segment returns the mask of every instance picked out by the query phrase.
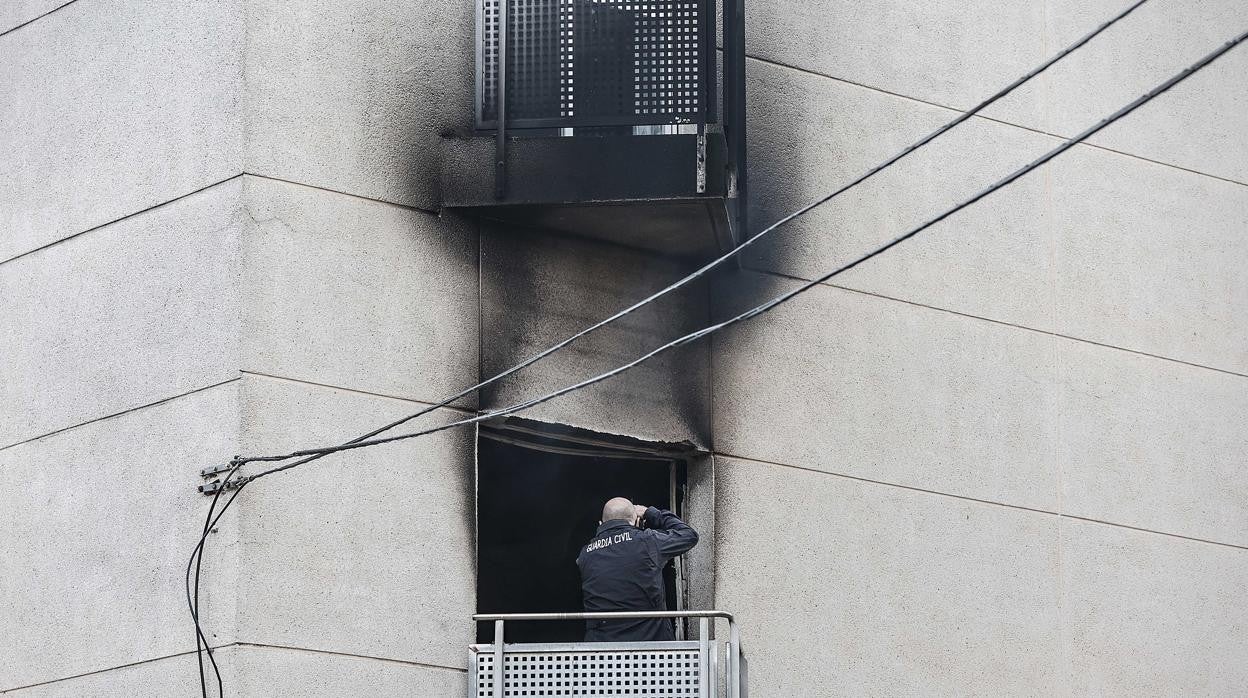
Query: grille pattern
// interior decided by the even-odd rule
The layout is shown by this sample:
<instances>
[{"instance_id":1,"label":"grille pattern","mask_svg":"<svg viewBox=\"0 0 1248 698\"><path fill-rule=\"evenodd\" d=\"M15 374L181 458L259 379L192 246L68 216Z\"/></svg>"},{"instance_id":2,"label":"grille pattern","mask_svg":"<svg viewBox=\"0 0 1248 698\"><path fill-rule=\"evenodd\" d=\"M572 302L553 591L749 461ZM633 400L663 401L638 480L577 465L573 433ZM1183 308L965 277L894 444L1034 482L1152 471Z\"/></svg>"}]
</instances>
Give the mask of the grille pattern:
<instances>
[{"instance_id":1,"label":"grille pattern","mask_svg":"<svg viewBox=\"0 0 1248 698\"><path fill-rule=\"evenodd\" d=\"M501 696L497 693L493 653L481 652L476 654L475 681L477 698L490 698L600 696L604 697L695 698L699 696L700 655L697 650L674 649L670 650L632 650L565 652L519 652L506 654L506 685Z\"/></svg>"},{"instance_id":2,"label":"grille pattern","mask_svg":"<svg viewBox=\"0 0 1248 698\"><path fill-rule=\"evenodd\" d=\"M497 85L500 2L508 2L509 27L507 46L507 123L519 126L633 125L699 122L706 106L711 0L478 0L481 5L481 121L492 122L497 118Z\"/></svg>"}]
</instances>

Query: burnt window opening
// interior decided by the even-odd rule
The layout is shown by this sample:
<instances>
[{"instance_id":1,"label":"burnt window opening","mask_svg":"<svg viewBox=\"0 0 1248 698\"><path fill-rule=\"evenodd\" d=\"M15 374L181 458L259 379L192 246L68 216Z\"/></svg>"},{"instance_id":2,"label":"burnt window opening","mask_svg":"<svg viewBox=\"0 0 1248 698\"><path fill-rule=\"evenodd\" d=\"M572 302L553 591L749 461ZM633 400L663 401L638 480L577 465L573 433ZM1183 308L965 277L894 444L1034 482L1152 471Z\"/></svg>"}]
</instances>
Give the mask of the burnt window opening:
<instances>
[{"instance_id":1,"label":"burnt window opening","mask_svg":"<svg viewBox=\"0 0 1248 698\"><path fill-rule=\"evenodd\" d=\"M595 536L603 504L612 497L623 496L637 503L669 509L682 516L687 474L686 459L640 442L526 421L480 429L477 457L477 609L479 613L583 612L580 575L575 560L582 547ZM508 642L582 642L585 622L579 621L507 623ZM668 609L677 610L683 607L685 577L680 559L670 561L664 571ZM493 642L493 624L478 623L477 642Z\"/></svg>"}]
</instances>

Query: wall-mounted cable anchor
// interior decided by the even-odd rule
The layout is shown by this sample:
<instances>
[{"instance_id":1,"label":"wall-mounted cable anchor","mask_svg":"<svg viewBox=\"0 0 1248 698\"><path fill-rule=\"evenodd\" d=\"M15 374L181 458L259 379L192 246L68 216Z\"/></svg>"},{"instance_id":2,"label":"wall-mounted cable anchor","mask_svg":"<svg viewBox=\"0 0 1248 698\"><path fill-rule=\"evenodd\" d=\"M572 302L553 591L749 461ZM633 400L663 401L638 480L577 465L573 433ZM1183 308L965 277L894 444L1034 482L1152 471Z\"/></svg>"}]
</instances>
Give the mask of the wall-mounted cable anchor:
<instances>
[{"instance_id":1,"label":"wall-mounted cable anchor","mask_svg":"<svg viewBox=\"0 0 1248 698\"><path fill-rule=\"evenodd\" d=\"M220 473L230 471L237 463L233 460L230 462L201 469L201 476L204 478L212 477Z\"/></svg>"},{"instance_id":2,"label":"wall-mounted cable anchor","mask_svg":"<svg viewBox=\"0 0 1248 698\"><path fill-rule=\"evenodd\" d=\"M229 462L208 467L201 469L200 474L205 479L213 477L221 473L234 471L244 462L241 456L236 455ZM199 485L197 489L201 494L212 495L223 489L234 489L241 483L237 480L226 483L219 479Z\"/></svg>"},{"instance_id":3,"label":"wall-mounted cable anchor","mask_svg":"<svg viewBox=\"0 0 1248 698\"><path fill-rule=\"evenodd\" d=\"M198 486L196 490L205 495L214 495L223 488L223 483L219 478L210 482Z\"/></svg>"}]
</instances>

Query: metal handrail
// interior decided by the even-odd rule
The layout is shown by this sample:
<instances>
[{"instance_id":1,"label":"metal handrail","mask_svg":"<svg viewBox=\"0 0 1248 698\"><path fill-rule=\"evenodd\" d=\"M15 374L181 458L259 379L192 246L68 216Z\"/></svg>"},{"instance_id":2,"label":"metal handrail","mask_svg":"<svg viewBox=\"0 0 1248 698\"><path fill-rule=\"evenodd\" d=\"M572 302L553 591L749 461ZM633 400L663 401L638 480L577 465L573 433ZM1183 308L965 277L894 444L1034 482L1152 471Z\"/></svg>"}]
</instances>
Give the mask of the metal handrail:
<instances>
[{"instance_id":1,"label":"metal handrail","mask_svg":"<svg viewBox=\"0 0 1248 698\"><path fill-rule=\"evenodd\" d=\"M472 619L479 622L495 622L495 639L493 647L496 684L499 688L495 695L500 696L505 692L505 660L504 625L506 621L550 621L660 618L699 618L699 638L704 658L709 648L709 624L711 619L716 618L727 620L729 624L728 683L728 698L743 698L741 667L742 661L739 630L735 617L729 612L716 610L686 611L648 611L519 613L501 614L473 614ZM703 695L709 695L709 683L703 683ZM712 679L707 671L704 675L704 682Z\"/></svg>"},{"instance_id":2,"label":"metal handrail","mask_svg":"<svg viewBox=\"0 0 1248 698\"><path fill-rule=\"evenodd\" d=\"M734 615L725 611L712 610L708 611L634 611L566 613L560 612L540 613L474 614L472 620L481 622L500 621L584 620L615 619L676 618L721 618L735 624Z\"/></svg>"}]
</instances>

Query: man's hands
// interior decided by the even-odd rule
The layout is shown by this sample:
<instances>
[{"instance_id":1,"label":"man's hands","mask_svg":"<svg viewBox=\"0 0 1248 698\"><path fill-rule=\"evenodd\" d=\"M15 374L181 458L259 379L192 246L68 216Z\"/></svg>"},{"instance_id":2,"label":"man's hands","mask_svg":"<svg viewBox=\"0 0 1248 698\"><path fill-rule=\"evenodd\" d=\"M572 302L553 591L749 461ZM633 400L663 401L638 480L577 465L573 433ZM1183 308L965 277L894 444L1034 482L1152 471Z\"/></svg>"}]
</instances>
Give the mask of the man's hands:
<instances>
[{"instance_id":1,"label":"man's hands","mask_svg":"<svg viewBox=\"0 0 1248 698\"><path fill-rule=\"evenodd\" d=\"M634 505L634 516L633 525L638 528L643 520L643 519L648 507L643 505Z\"/></svg>"}]
</instances>

